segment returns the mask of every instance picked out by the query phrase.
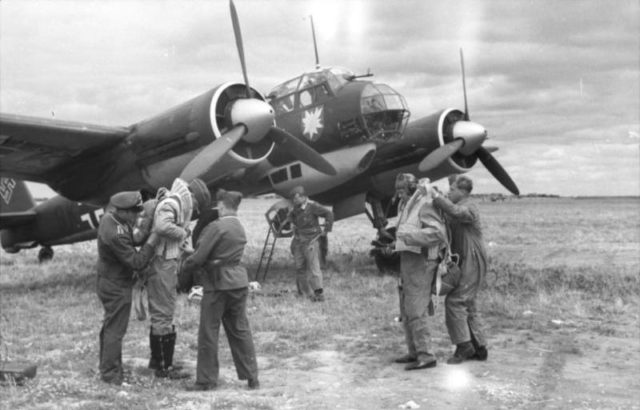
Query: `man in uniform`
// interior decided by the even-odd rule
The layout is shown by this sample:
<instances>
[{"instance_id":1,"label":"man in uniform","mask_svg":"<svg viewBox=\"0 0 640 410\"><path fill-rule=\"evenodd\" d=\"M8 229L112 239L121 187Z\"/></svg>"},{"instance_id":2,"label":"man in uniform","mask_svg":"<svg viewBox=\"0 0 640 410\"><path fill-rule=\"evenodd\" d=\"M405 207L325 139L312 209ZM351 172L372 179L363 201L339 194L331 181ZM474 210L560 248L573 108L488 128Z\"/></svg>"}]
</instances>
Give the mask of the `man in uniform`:
<instances>
[{"instance_id":1,"label":"man in uniform","mask_svg":"<svg viewBox=\"0 0 640 410\"><path fill-rule=\"evenodd\" d=\"M447 295L445 299L445 317L447 327L452 343L456 345L456 350L454 354L446 363L457 364L469 359L486 360L488 356L485 337L482 330L482 325L476 306L476 299L479 288L484 280L487 267L487 256L483 240L478 209L470 200L470 194L473 188L472 180L465 176L461 175L456 178L450 180L450 190L447 198L435 192L434 206L443 211L451 232L451 252L459 255L460 260L459 264L461 272L459 281Z\"/></svg>"},{"instance_id":2,"label":"man in uniform","mask_svg":"<svg viewBox=\"0 0 640 410\"><path fill-rule=\"evenodd\" d=\"M430 348L431 340L428 321L428 312L431 299L431 288L443 250L446 249L446 227L440 213L432 207L432 189L428 184L428 178L417 183L413 174L399 174L396 179L396 192L400 199L398 210L398 223L396 235L395 249L400 254L401 304L401 313L408 353L396 359L395 363L406 363L405 370L412 370L436 367L437 361ZM415 187L413 195L408 194Z\"/></svg>"},{"instance_id":3,"label":"man in uniform","mask_svg":"<svg viewBox=\"0 0 640 410\"><path fill-rule=\"evenodd\" d=\"M148 367L155 370L156 377L181 378L188 377L188 374L179 372L173 366L173 359L177 335L174 324L174 317L177 295L178 269L180 258L188 243L190 232L188 227L192 218L192 214L208 208L211 200L210 193L205 183L199 179L195 179L188 184L177 177L168 193L162 197L158 199L153 221L153 231L157 233L160 238L151 267L154 274L149 278L147 287L149 304L150 327L150 344L151 356Z\"/></svg>"},{"instance_id":4,"label":"man in uniform","mask_svg":"<svg viewBox=\"0 0 640 410\"><path fill-rule=\"evenodd\" d=\"M142 198L139 192L131 191L114 194L110 200L110 210L102 217L97 236L98 257L97 266L97 294L105 310L103 325L100 333L99 368L102 380L108 383L121 384L123 380L122 355L122 341L127 329L131 308L134 271L142 270L152 258L158 235L152 234L138 252L134 246L132 228L142 207Z\"/></svg>"},{"instance_id":5,"label":"man in uniform","mask_svg":"<svg viewBox=\"0 0 640 410\"><path fill-rule=\"evenodd\" d=\"M296 269L296 281L298 294L309 297L313 301L324 302L323 279L320 264L320 247L319 240L320 236L325 236L331 231L333 222L333 212L308 198L302 185L291 189L290 196L294 206L289 213L285 222L292 221L294 235L291 244L291 251L293 255ZM319 217L324 218L324 229L320 228Z\"/></svg>"},{"instance_id":6,"label":"man in uniform","mask_svg":"<svg viewBox=\"0 0 640 410\"><path fill-rule=\"evenodd\" d=\"M219 373L218 350L219 329L221 322L224 327L239 380L247 380L249 389L259 389L257 362L253 340L246 312L246 304L248 293L248 275L246 269L240 264L247 240L245 231L237 216L237 210L243 196L239 192L219 190L216 196L218 207L219 219L215 220L204 228L196 245L195 252L186 259L183 269L187 271L203 268L203 297L201 301L201 308L198 338L197 371L195 384L187 387L188 390L202 391L216 388Z\"/></svg>"}]
</instances>

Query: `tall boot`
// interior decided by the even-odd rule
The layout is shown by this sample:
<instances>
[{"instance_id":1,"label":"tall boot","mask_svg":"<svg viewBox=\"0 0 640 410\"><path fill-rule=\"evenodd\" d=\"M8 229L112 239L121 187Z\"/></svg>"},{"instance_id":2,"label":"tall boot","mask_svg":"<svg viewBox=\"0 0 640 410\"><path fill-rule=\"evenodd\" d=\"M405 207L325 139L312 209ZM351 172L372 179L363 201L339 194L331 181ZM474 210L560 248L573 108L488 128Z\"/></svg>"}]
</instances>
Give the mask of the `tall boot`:
<instances>
[{"instance_id":1,"label":"tall boot","mask_svg":"<svg viewBox=\"0 0 640 410\"><path fill-rule=\"evenodd\" d=\"M476 353L475 349L470 341L457 344L457 349L453 356L447 360L447 364L459 364L467 360L473 359Z\"/></svg>"},{"instance_id":2,"label":"tall boot","mask_svg":"<svg viewBox=\"0 0 640 410\"><path fill-rule=\"evenodd\" d=\"M162 356L161 344L161 340L162 336L152 334L151 329L149 335L150 344L151 356L149 361L148 368L153 370L157 370L161 368Z\"/></svg>"},{"instance_id":3,"label":"tall boot","mask_svg":"<svg viewBox=\"0 0 640 410\"><path fill-rule=\"evenodd\" d=\"M472 343L476 353L473 357L475 359L481 361L486 361L488 357L488 351L485 346L480 346L472 331L470 331L471 337L471 343Z\"/></svg>"},{"instance_id":4,"label":"tall boot","mask_svg":"<svg viewBox=\"0 0 640 410\"><path fill-rule=\"evenodd\" d=\"M179 371L173 367L173 358L177 336L176 331L162 336L160 338L161 367L155 371L156 377L175 379L179 379L186 378L190 376L188 373Z\"/></svg>"}]
</instances>

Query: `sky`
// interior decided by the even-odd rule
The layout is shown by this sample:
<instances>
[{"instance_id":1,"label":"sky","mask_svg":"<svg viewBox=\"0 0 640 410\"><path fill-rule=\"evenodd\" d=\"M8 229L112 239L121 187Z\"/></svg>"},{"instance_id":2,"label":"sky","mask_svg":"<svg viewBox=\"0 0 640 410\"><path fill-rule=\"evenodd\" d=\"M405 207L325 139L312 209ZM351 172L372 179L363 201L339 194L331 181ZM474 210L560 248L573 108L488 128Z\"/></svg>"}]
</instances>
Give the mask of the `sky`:
<instances>
[{"instance_id":1,"label":"sky","mask_svg":"<svg viewBox=\"0 0 640 410\"><path fill-rule=\"evenodd\" d=\"M387 84L406 97L413 120L448 107L464 110L459 50L463 47L470 118L486 127L490 136L485 145L500 148L494 154L524 194L541 193L567 196L640 195L640 0L471 0L467 1L441 0L337 0L234 0L241 26L250 85L266 94L278 84L314 67L315 61L309 15L313 15L321 66L344 66L358 73L373 72L373 81ZM126 1L68 1L0 0L0 112L110 125L132 125L226 82L243 81L227 0L189 1L130 0ZM477 193L508 193L478 162L470 173Z\"/></svg>"}]
</instances>

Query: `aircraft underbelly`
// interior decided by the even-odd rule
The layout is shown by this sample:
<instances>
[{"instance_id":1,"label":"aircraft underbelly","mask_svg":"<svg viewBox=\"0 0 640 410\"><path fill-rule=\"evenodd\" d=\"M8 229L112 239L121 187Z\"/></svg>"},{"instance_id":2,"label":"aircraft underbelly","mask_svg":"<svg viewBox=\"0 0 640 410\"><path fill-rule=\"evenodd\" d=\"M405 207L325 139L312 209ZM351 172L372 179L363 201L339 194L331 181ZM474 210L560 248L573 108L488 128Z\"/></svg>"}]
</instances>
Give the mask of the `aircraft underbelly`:
<instances>
[{"instance_id":1,"label":"aircraft underbelly","mask_svg":"<svg viewBox=\"0 0 640 410\"><path fill-rule=\"evenodd\" d=\"M365 171L369 166L376 151L376 146L371 142L357 146L343 149L324 154L325 158L333 165L337 172L335 176L324 174L302 163L296 162L278 168L269 173L269 178L275 191L281 195L287 196L292 188L299 185L303 185L309 195L314 195L331 189L346 182Z\"/></svg>"}]
</instances>

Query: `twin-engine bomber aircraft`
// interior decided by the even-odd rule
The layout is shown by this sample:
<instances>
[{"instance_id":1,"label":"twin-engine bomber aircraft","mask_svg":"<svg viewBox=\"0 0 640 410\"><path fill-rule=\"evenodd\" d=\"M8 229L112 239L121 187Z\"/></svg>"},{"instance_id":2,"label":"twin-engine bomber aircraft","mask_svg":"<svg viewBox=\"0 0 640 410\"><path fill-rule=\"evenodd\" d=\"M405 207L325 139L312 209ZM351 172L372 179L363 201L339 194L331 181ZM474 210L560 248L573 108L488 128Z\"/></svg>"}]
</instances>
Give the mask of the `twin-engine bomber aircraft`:
<instances>
[{"instance_id":1,"label":"twin-engine bomber aircraft","mask_svg":"<svg viewBox=\"0 0 640 410\"><path fill-rule=\"evenodd\" d=\"M467 171L479 160L508 190L517 195L518 188L488 150L482 146L487 136L486 128L469 120L464 83L464 63L462 69L465 110L445 109L411 122L405 99L388 85L368 81L344 68L319 66L274 88L266 97L249 85L237 13L231 0L230 10L245 83L225 83L163 113L127 127L113 127L5 114L0 114L0 232L2 247L9 253L41 245L40 260L52 257L51 246L94 239L102 210L111 195L121 190L140 190L152 197L159 187L170 186L175 177L203 179L212 190L219 188L238 190L247 195L274 193L285 195L296 185L303 185L312 198L332 207L337 220L365 212L378 232L378 239L388 238L387 219L396 212L390 205L393 197L395 176L402 171L435 180ZM43 182L61 195L35 205L23 181Z\"/></svg>"}]
</instances>

